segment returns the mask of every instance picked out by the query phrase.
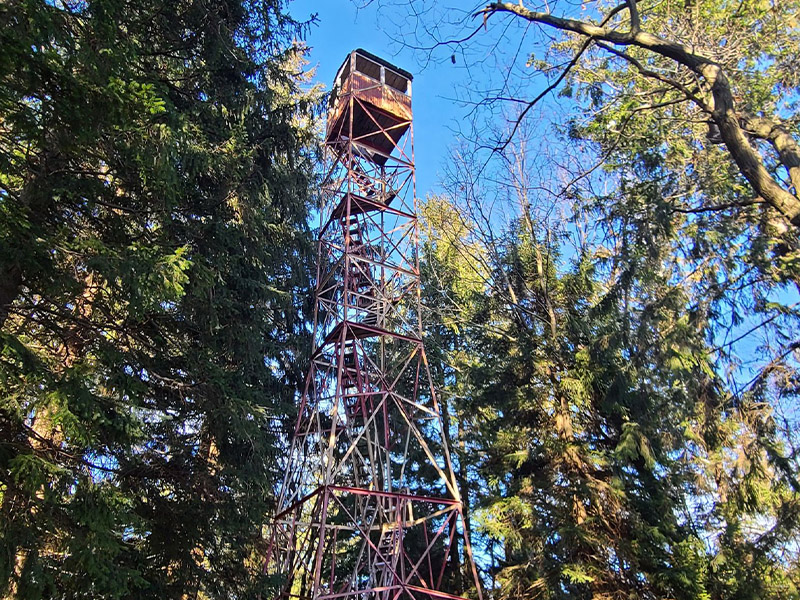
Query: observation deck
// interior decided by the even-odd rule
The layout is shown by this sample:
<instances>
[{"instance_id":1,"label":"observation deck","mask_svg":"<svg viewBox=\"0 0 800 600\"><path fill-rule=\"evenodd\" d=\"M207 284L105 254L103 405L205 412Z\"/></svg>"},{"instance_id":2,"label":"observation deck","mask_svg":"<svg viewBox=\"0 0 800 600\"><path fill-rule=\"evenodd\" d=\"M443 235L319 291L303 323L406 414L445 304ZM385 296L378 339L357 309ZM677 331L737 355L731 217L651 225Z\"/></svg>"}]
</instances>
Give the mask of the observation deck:
<instances>
[{"instance_id":1,"label":"observation deck","mask_svg":"<svg viewBox=\"0 0 800 600\"><path fill-rule=\"evenodd\" d=\"M412 124L411 91L412 74L362 49L357 49L350 53L337 73L329 100L326 142L334 147L351 141L366 148L370 153L369 159L378 164L384 164Z\"/></svg>"}]
</instances>

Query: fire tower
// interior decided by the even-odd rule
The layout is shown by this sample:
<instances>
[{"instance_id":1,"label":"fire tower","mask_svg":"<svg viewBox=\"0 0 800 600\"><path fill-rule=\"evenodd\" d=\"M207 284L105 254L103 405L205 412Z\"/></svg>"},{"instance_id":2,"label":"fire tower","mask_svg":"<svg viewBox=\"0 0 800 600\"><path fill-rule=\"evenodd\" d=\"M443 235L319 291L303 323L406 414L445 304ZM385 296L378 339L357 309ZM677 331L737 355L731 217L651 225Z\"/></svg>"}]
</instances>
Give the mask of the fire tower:
<instances>
[{"instance_id":1,"label":"fire tower","mask_svg":"<svg viewBox=\"0 0 800 600\"><path fill-rule=\"evenodd\" d=\"M411 92L412 75L361 49L351 52L337 73L330 100L325 141L328 170L323 183L316 286L314 350L299 410L278 509L272 528L267 562L269 572L281 578L283 598L308 600L349 599L456 599L454 595L441 591L466 574L480 597L480 587L462 517L462 506L442 428L441 416L422 341Z\"/></svg>"}]
</instances>

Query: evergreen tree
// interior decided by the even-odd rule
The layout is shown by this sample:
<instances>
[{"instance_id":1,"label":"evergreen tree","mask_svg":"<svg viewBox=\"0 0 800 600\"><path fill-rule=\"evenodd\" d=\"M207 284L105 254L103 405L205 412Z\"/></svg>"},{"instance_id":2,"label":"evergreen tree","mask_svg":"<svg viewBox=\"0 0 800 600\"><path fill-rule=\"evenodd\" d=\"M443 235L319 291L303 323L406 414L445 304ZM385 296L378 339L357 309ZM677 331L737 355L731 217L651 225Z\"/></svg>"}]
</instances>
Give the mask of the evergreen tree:
<instances>
[{"instance_id":1,"label":"evergreen tree","mask_svg":"<svg viewBox=\"0 0 800 600\"><path fill-rule=\"evenodd\" d=\"M698 305L696 294L706 289L685 277L683 258L675 253L676 233L669 209L671 183L660 168L634 162L614 198L598 198L594 210L605 241L565 258L565 228L552 227L529 206L504 234L484 232L478 220L465 221L470 234L454 230L455 217L429 221L427 263L436 276L429 279L427 296L448 336L439 346L460 349L450 360L458 374L444 388L457 407L471 451L458 456L481 476L470 484L480 502L477 519L488 555L500 547L499 557L486 573L500 597L573 598L788 598L797 595L797 567L792 542L797 536L795 462L767 407L746 395L735 400L713 361L713 302ZM462 270L488 261L493 270L473 290ZM495 237L495 248L476 246L475 239ZM442 212L439 199L428 209Z\"/></svg>"},{"instance_id":2,"label":"evergreen tree","mask_svg":"<svg viewBox=\"0 0 800 600\"><path fill-rule=\"evenodd\" d=\"M13 0L0 6L0 233L0 591L8 598L246 598L261 592L262 526L270 511L275 481L276 428L291 406L299 379L296 366L306 346L302 300L307 292L307 229L314 94L301 91L303 49L292 41L303 29L285 14L283 1L159 2Z\"/></svg>"}]
</instances>

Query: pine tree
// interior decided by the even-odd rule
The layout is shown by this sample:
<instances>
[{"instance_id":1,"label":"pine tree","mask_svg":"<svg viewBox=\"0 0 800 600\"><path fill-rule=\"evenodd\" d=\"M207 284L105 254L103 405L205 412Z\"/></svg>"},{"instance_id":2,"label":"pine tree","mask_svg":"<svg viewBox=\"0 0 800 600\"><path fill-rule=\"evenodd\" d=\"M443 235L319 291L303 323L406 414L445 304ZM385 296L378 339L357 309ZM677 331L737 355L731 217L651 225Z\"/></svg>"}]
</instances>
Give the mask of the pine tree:
<instances>
[{"instance_id":1,"label":"pine tree","mask_svg":"<svg viewBox=\"0 0 800 600\"><path fill-rule=\"evenodd\" d=\"M460 348L457 379L470 381L469 391L452 396L458 410L469 415L471 452L459 457L481 476L472 489L481 490L476 520L488 552L501 554L487 570L501 598L657 598L794 597L798 573L790 541L797 535L796 496L790 474L795 467L768 411L744 397L738 407L730 404L731 391L713 365L711 305L696 306L693 283L681 282L683 261L673 253L676 232L668 210L670 183L659 169L634 162L614 200L599 198L595 206L606 244L589 247L568 259L564 258L564 232L524 212L502 236L495 230L495 248L476 248L466 235L450 235L454 218L443 220L429 232L427 263L437 274L427 296L457 340L444 343ZM479 263L489 256L488 296L477 291L464 303L464 279L458 269ZM479 223L471 221L472 239L481 239Z\"/></svg>"},{"instance_id":2,"label":"pine tree","mask_svg":"<svg viewBox=\"0 0 800 600\"><path fill-rule=\"evenodd\" d=\"M11 0L0 11L0 209L0 588L6 598L252 597L260 588L261 527L270 511L275 479L276 428L292 404L303 348L308 239L306 220L310 182L314 93L301 92L302 46L292 42L302 29L284 13L284 2L56 2Z\"/></svg>"}]
</instances>

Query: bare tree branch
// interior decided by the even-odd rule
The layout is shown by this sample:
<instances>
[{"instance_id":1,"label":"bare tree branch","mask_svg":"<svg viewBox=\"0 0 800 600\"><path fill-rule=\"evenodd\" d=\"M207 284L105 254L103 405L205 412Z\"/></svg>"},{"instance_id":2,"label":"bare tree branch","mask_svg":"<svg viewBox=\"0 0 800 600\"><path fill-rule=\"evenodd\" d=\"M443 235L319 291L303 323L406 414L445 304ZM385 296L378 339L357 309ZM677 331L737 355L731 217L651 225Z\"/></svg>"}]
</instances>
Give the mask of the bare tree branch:
<instances>
[{"instance_id":1,"label":"bare tree branch","mask_svg":"<svg viewBox=\"0 0 800 600\"><path fill-rule=\"evenodd\" d=\"M598 46L633 65L639 73L646 77L652 78L662 82L670 86L684 94L687 98L693 101L705 111L711 113L711 108L705 102L683 84L678 81L646 68L638 60L626 53L618 50L603 42L597 42Z\"/></svg>"},{"instance_id":2,"label":"bare tree branch","mask_svg":"<svg viewBox=\"0 0 800 600\"><path fill-rule=\"evenodd\" d=\"M548 94L561 84L570 71L578 62L583 54L590 46L593 40L588 38L584 43L556 80L548 86L532 100L528 102L526 107L523 109L515 120L511 131L504 142L493 149L496 151L501 152L505 150L508 146L517 132L521 122L532 108Z\"/></svg>"}]
</instances>

